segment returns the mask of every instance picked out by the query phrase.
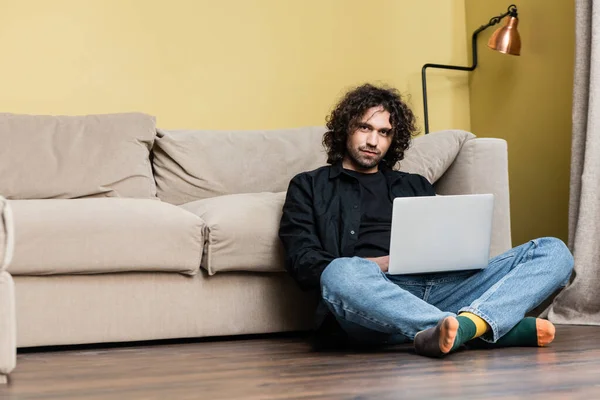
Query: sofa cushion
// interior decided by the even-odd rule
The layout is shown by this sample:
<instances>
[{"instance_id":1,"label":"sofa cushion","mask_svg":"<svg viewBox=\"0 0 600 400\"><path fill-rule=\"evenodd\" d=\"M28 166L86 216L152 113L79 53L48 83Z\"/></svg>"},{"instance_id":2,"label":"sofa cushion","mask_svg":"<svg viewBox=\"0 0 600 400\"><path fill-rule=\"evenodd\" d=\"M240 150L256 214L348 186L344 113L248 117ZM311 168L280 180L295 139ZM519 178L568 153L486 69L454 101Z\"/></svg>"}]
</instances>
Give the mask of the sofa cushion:
<instances>
[{"instance_id":1,"label":"sofa cushion","mask_svg":"<svg viewBox=\"0 0 600 400\"><path fill-rule=\"evenodd\" d=\"M0 193L10 199L35 199L103 197L156 198L156 189L148 156L156 134L154 117L139 113L120 114L77 116L43 116L0 114Z\"/></svg>"},{"instance_id":2,"label":"sofa cushion","mask_svg":"<svg viewBox=\"0 0 600 400\"><path fill-rule=\"evenodd\" d=\"M460 130L445 130L430 133L426 135L415 138L412 143L410 148L405 152L405 158L399 162L397 168L402 171L419 174L425 177L433 184L441 177L452 164L466 141L476 137L472 133Z\"/></svg>"},{"instance_id":3,"label":"sofa cushion","mask_svg":"<svg viewBox=\"0 0 600 400\"><path fill-rule=\"evenodd\" d=\"M228 195L196 201L182 205L181 207L195 214L204 220L206 225L206 246L203 257L202 265L211 275L223 271L284 271L283 249L278 238L278 232L282 209L285 198L285 192L279 193L263 193Z\"/></svg>"},{"instance_id":4,"label":"sofa cushion","mask_svg":"<svg viewBox=\"0 0 600 400\"><path fill-rule=\"evenodd\" d=\"M326 164L326 154L322 146L322 137L325 131L324 127L260 131L194 131L186 130L170 131L159 129L154 149L153 161L159 199L174 204L182 204L196 200L231 194L285 191L291 178L301 172L315 169Z\"/></svg>"},{"instance_id":5,"label":"sofa cushion","mask_svg":"<svg viewBox=\"0 0 600 400\"><path fill-rule=\"evenodd\" d=\"M14 231L12 214L10 206L6 199L0 196L0 272L6 269L11 262L14 246Z\"/></svg>"},{"instance_id":6,"label":"sofa cushion","mask_svg":"<svg viewBox=\"0 0 600 400\"><path fill-rule=\"evenodd\" d=\"M133 271L157 271L178 272L189 275L195 275L199 269L203 247L204 224L200 218L178 207L155 200L102 198L98 199L55 200L12 200L16 236L14 257L8 271L14 275L82 274Z\"/></svg>"}]
</instances>

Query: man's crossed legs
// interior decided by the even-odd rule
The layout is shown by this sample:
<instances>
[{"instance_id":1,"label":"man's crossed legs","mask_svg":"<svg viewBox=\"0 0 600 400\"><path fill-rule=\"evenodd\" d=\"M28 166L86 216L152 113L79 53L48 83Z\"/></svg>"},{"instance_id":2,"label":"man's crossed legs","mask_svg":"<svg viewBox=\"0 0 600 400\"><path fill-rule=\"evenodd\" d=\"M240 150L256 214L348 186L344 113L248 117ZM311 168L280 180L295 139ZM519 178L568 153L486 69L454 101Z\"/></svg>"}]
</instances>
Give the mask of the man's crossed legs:
<instances>
[{"instance_id":1,"label":"man's crossed legs","mask_svg":"<svg viewBox=\"0 0 600 400\"><path fill-rule=\"evenodd\" d=\"M573 268L573 257L563 242L554 238L540 238L512 249L490 260L489 266L485 270L417 275L387 275L373 262L359 257L335 259L321 275L321 291L323 300L342 328L355 343L398 343L414 341L417 353L428 356L440 356L455 350L462 344L482 334L481 340L471 342L494 346L529 345L544 345L553 340L554 328L548 321L524 318L525 314L540 304L567 281Z\"/></svg>"}]
</instances>

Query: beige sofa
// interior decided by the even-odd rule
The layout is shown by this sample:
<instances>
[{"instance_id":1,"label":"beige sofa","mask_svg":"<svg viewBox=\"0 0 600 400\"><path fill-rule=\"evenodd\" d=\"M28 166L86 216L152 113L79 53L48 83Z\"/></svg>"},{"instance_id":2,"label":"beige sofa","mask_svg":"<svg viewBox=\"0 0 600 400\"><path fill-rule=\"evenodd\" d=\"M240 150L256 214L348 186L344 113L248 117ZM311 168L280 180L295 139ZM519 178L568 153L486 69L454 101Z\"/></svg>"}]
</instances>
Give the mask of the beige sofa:
<instances>
[{"instance_id":1,"label":"beige sofa","mask_svg":"<svg viewBox=\"0 0 600 400\"><path fill-rule=\"evenodd\" d=\"M0 190L0 195L9 199L15 230L13 261L7 268L15 283L6 272L0 272L0 374L7 374L14 368L16 347L23 347L249 334L310 329L317 294L301 292L283 270L281 248L276 235L288 181L296 174L326 164L321 142L323 127L265 131L173 131L156 129L154 118L142 113L72 117L0 115ZM492 256L510 248L507 158L506 142L496 139L479 139L464 131L441 131L417 138L399 168L426 176L441 194L496 193ZM5 218L0 235L0 246L8 238ZM8 251L0 247L0 259Z\"/></svg>"}]
</instances>

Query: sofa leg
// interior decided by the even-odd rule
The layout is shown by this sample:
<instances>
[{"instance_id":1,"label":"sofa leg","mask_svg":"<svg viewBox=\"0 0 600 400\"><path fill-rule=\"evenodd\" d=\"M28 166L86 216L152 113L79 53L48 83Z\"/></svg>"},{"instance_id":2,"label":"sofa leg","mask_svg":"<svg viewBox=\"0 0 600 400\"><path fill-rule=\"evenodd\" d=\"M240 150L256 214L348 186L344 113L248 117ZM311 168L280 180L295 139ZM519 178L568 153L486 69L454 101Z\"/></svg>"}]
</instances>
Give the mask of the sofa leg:
<instances>
[{"instance_id":1,"label":"sofa leg","mask_svg":"<svg viewBox=\"0 0 600 400\"><path fill-rule=\"evenodd\" d=\"M0 374L0 385L5 384L6 384L8 380L8 376L3 374Z\"/></svg>"}]
</instances>

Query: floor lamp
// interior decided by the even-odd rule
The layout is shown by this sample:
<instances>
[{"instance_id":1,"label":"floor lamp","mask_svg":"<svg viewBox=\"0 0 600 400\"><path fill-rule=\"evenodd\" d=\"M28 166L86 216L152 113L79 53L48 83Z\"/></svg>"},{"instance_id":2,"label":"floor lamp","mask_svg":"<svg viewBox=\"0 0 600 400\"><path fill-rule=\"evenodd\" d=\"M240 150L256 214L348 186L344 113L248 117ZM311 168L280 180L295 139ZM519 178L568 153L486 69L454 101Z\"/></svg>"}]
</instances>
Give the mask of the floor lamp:
<instances>
[{"instance_id":1,"label":"floor lamp","mask_svg":"<svg viewBox=\"0 0 600 400\"><path fill-rule=\"evenodd\" d=\"M429 128L427 98L426 75L427 68L435 68L466 71L473 71L477 66L477 37L479 33L486 29L499 23L504 17L509 16L506 25L496 30L492 35L488 42L488 47L505 54L516 55L520 55L520 51L521 45L520 36L517 29L518 21L517 7L514 4L509 6L506 12L493 18L485 25L483 25L473 32L472 39L472 60L473 64L469 67L451 65L433 64L425 64L422 68L422 84L424 108L424 112L425 134L429 133Z\"/></svg>"}]
</instances>

